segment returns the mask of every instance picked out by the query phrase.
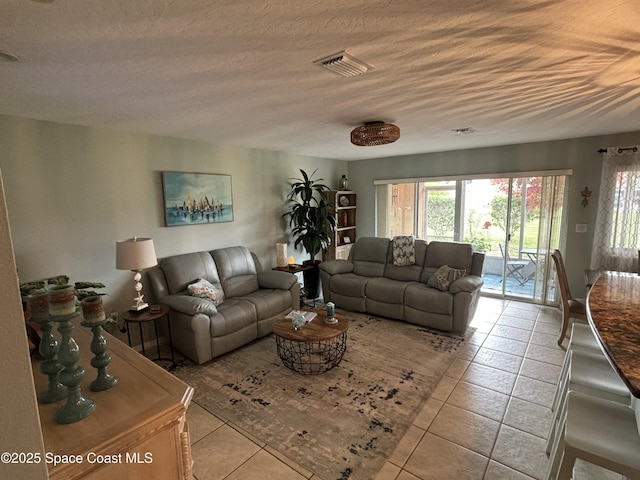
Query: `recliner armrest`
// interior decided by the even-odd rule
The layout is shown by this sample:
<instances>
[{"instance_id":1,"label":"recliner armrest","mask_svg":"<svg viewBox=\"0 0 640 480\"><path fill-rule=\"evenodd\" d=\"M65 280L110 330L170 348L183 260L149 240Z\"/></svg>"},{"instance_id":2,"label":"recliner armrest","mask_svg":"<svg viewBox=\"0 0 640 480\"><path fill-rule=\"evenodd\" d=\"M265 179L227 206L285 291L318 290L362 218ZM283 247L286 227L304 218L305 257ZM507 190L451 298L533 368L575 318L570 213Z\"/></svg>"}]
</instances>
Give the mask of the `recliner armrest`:
<instances>
[{"instance_id":1,"label":"recliner armrest","mask_svg":"<svg viewBox=\"0 0 640 480\"><path fill-rule=\"evenodd\" d=\"M296 276L286 272L271 270L266 270L258 273L258 283L260 288L289 290L297 281Z\"/></svg>"},{"instance_id":2,"label":"recliner armrest","mask_svg":"<svg viewBox=\"0 0 640 480\"><path fill-rule=\"evenodd\" d=\"M194 296L174 294L162 297L159 301L174 310L187 315L194 315L200 313L210 316L217 314L217 309L215 304L210 300Z\"/></svg>"},{"instance_id":3,"label":"recliner armrest","mask_svg":"<svg viewBox=\"0 0 640 480\"><path fill-rule=\"evenodd\" d=\"M457 280L452 283L449 289L450 293L454 294L460 292L465 292L472 293L482 287L484 282L480 276L471 275L467 275Z\"/></svg>"},{"instance_id":4,"label":"recliner armrest","mask_svg":"<svg viewBox=\"0 0 640 480\"><path fill-rule=\"evenodd\" d=\"M320 270L324 271L331 275L346 273L352 273L354 266L350 260L338 259L322 261L319 265Z\"/></svg>"}]
</instances>

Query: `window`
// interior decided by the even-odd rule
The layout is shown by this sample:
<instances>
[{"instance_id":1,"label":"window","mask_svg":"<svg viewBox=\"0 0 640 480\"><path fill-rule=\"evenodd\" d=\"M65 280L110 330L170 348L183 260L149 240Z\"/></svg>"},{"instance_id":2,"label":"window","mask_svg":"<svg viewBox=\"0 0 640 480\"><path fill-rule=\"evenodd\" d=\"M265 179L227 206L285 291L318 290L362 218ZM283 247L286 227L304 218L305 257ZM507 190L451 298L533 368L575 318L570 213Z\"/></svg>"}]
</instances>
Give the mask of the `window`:
<instances>
[{"instance_id":1,"label":"window","mask_svg":"<svg viewBox=\"0 0 640 480\"><path fill-rule=\"evenodd\" d=\"M383 237L393 237L399 235L412 235L427 241L461 241L471 243L475 250L485 252L483 292L529 299L541 303L553 303L555 298L554 283L549 281L551 275L546 257L550 249L559 247L564 238L562 228L563 223L566 175L572 172L565 170L484 176L376 181L376 235ZM526 265L515 283L507 267L511 259Z\"/></svg>"},{"instance_id":2,"label":"window","mask_svg":"<svg viewBox=\"0 0 640 480\"><path fill-rule=\"evenodd\" d=\"M602 178L592 256L591 268L596 269L624 271L638 271L638 250L640 246L640 155L637 147L610 147L604 155Z\"/></svg>"}]
</instances>

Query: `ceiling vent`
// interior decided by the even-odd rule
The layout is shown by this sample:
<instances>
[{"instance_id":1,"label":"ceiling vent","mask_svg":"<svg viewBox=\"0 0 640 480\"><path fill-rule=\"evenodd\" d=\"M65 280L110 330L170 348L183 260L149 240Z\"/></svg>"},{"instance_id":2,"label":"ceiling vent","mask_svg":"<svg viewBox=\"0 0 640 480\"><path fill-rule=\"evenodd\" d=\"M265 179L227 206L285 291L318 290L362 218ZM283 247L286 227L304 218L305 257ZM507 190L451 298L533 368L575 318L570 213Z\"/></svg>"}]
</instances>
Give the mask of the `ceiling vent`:
<instances>
[{"instance_id":1,"label":"ceiling vent","mask_svg":"<svg viewBox=\"0 0 640 480\"><path fill-rule=\"evenodd\" d=\"M366 73L368 71L373 69L373 67L357 59L343 51L321 59L314 62L313 63L331 71L336 74L345 77L355 76Z\"/></svg>"}]
</instances>

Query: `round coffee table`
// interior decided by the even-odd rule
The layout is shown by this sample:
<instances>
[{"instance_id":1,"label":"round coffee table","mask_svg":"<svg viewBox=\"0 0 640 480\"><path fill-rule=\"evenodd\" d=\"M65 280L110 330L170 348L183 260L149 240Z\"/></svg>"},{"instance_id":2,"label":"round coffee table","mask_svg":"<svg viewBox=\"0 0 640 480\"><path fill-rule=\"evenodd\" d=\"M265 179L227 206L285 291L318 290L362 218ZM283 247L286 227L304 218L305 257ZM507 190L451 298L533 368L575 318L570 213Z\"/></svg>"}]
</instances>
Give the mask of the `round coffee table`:
<instances>
[{"instance_id":1,"label":"round coffee table","mask_svg":"<svg viewBox=\"0 0 640 480\"><path fill-rule=\"evenodd\" d=\"M285 366L301 374L321 374L337 366L341 361L346 350L347 331L349 323L348 319L338 314L334 317L339 321L334 324L324 324L326 313L323 309L312 309L318 315L301 329L295 330L291 320L284 317L279 318L274 322L273 329L276 336L277 353Z\"/></svg>"}]
</instances>

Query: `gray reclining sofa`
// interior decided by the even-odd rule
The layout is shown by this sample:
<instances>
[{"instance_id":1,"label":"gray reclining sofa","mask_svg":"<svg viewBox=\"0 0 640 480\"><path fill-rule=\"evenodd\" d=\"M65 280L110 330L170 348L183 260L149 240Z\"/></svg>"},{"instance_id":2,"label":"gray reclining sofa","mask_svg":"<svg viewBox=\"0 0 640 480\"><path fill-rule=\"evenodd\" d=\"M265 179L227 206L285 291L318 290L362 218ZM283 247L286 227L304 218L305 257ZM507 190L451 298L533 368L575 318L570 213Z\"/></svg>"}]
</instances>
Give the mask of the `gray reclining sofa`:
<instances>
[{"instance_id":1,"label":"gray reclining sofa","mask_svg":"<svg viewBox=\"0 0 640 480\"><path fill-rule=\"evenodd\" d=\"M369 313L458 334L464 334L475 313L483 282L481 277L485 254L474 251L469 243L444 242L415 240L415 262L410 265L399 266L394 264L392 241L388 238L362 237L352 246L348 260L331 260L323 262L319 265L325 302L332 301L339 307L349 310ZM443 288L433 288L437 283L431 277L444 265L456 270L464 270L464 275Z\"/></svg>"},{"instance_id":2,"label":"gray reclining sofa","mask_svg":"<svg viewBox=\"0 0 640 480\"><path fill-rule=\"evenodd\" d=\"M245 247L238 246L214 250L210 252L196 252L167 257L159 260L158 266L148 271L148 276L156 301L170 306L169 318L174 348L199 364L226 353L272 332L274 319L300 308L300 286L295 276L281 271L263 270L258 259ZM187 288L199 279L205 279L223 293L223 300L216 305L212 300L191 295Z\"/></svg>"}]
</instances>

